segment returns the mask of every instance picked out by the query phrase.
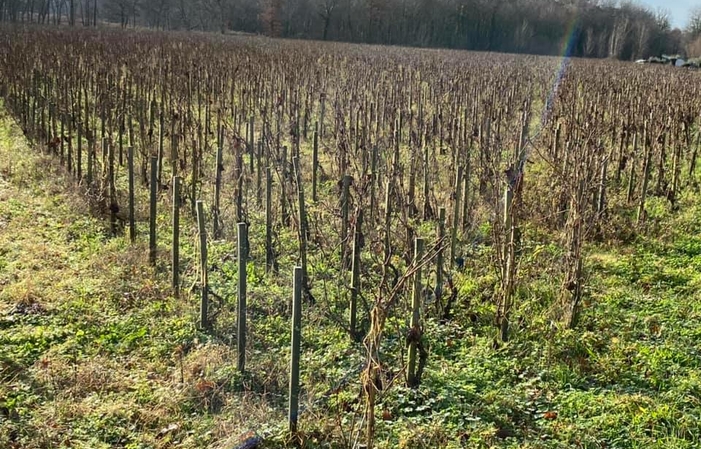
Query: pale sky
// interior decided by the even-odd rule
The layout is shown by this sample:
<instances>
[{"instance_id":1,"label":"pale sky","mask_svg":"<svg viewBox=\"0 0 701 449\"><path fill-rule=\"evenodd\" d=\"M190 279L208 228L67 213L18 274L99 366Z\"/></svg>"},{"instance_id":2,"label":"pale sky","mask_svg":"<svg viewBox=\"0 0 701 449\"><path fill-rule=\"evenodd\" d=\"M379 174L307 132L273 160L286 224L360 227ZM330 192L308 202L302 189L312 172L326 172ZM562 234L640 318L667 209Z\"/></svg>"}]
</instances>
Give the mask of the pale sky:
<instances>
[{"instance_id":1,"label":"pale sky","mask_svg":"<svg viewBox=\"0 0 701 449\"><path fill-rule=\"evenodd\" d=\"M652 10L657 10L657 8L662 8L669 11L671 18L672 26L675 27L683 28L687 23L688 14L691 9L696 6L701 6L701 0L637 0L642 4L649 6Z\"/></svg>"}]
</instances>

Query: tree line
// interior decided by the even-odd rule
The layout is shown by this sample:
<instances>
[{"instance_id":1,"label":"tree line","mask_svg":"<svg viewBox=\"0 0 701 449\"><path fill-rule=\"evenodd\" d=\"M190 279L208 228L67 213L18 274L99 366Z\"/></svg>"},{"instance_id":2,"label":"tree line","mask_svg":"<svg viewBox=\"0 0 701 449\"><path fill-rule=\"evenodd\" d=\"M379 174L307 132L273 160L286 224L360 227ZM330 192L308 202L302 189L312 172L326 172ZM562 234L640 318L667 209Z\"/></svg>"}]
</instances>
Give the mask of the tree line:
<instances>
[{"instance_id":1,"label":"tree line","mask_svg":"<svg viewBox=\"0 0 701 449\"><path fill-rule=\"evenodd\" d=\"M686 32L673 28L666 13L652 10L629 1L571 0L132 0L0 0L0 21L52 23L91 26L103 21L119 24L123 27L144 27L169 30L238 31L278 37L329 40L376 44L450 48L470 50L555 55L567 52L572 56L629 60L667 53L696 53L701 47L696 41L698 34L692 19Z\"/></svg>"}]
</instances>

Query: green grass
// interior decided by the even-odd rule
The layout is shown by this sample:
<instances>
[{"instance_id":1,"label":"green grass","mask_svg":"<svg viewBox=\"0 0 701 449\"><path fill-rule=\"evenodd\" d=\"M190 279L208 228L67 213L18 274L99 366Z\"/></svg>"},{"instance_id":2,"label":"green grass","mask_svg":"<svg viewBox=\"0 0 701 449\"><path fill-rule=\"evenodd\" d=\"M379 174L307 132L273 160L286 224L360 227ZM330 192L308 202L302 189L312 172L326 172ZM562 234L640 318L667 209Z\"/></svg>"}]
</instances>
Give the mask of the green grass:
<instances>
[{"instance_id":1,"label":"green grass","mask_svg":"<svg viewBox=\"0 0 701 449\"><path fill-rule=\"evenodd\" d=\"M270 433L267 448L291 445L284 431L289 345L289 275L266 276L258 254L249 268L250 339L249 372L243 377L235 370L235 263L226 258L236 250L230 241L214 242L210 250L213 289L226 300L212 336L196 330L197 299L186 291L181 300L172 297L168 283L167 245L155 269L148 266L144 223L140 223L139 242L133 246L124 237L108 238L105 221L95 218L70 179L49 158L29 149L16 127L4 116L0 117L0 429L1 448L169 448L232 447L238 435L249 429ZM384 349L387 383L399 376L379 397L377 443L381 448L701 448L701 302L701 214L696 196L687 196L676 214L654 204L649 238L640 236L629 245L588 246L586 301L578 330L562 331L552 318L558 285L550 268L562 250L527 233L521 264L513 340L495 348L494 308L489 301L495 280L486 248L477 247L466 271L456 276L460 293L453 322L441 323L430 315L424 330L430 357L420 389L405 389L399 368L406 322L390 318ZM326 309L342 313L339 288L323 258L313 258L318 307L305 309L303 339L303 403L310 407L300 420L304 447L348 447L362 424L359 375L352 376L348 385L328 397L322 394L361 362L362 348L349 343L346 334L326 318ZM189 224L183 229L184 280L188 285L194 281L194 235ZM279 237L287 255L295 251L293 232ZM158 221L167 229L168 211L162 211ZM260 229L252 229L252 239L261 240Z\"/></svg>"}]
</instances>

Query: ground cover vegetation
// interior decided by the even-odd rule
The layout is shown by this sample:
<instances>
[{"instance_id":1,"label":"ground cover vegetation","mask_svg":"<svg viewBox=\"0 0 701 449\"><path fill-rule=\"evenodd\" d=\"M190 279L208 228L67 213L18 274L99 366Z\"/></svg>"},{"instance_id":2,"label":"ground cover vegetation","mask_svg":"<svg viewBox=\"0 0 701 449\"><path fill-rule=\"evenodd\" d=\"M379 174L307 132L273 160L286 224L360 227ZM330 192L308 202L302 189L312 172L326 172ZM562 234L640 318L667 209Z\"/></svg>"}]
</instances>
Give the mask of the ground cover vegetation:
<instances>
[{"instance_id":1,"label":"ground cover vegetation","mask_svg":"<svg viewBox=\"0 0 701 449\"><path fill-rule=\"evenodd\" d=\"M701 256L698 173L699 74L660 66L635 67L617 62L304 42L210 35L10 27L0 29L0 90L5 108L0 125L0 445L4 447L292 447L669 447L690 448L699 445L699 291ZM301 319L298 350L290 341L293 318ZM300 385L290 385L298 358ZM287 412L299 395L299 414Z\"/></svg>"}]
</instances>

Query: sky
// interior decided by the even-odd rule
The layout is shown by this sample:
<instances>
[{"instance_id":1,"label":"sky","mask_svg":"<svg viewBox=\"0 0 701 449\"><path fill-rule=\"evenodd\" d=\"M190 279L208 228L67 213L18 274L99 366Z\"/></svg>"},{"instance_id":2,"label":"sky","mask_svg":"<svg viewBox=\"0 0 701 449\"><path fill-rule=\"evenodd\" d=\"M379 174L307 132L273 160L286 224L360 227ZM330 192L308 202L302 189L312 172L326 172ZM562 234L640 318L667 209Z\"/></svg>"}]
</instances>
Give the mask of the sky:
<instances>
[{"instance_id":1,"label":"sky","mask_svg":"<svg viewBox=\"0 0 701 449\"><path fill-rule=\"evenodd\" d=\"M674 27L683 28L687 23L688 14L691 9L696 6L701 6L701 0L639 0L640 3L650 6L654 10L660 7L669 11L673 28Z\"/></svg>"}]
</instances>

